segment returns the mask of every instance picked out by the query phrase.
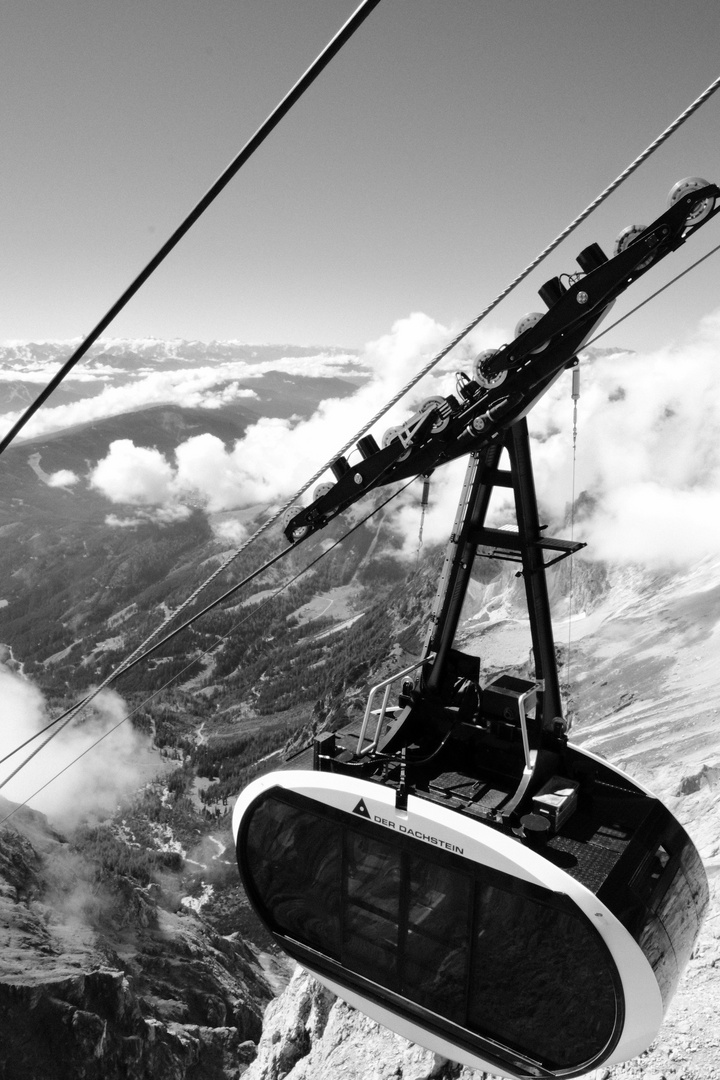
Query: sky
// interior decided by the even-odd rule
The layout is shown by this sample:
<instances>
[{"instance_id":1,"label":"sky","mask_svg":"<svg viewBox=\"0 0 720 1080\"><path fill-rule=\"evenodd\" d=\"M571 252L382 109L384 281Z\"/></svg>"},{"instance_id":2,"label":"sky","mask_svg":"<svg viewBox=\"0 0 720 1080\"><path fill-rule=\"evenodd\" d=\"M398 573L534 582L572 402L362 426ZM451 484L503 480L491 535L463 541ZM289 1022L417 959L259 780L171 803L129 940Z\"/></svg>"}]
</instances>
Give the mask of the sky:
<instances>
[{"instance_id":1,"label":"sky","mask_svg":"<svg viewBox=\"0 0 720 1080\"><path fill-rule=\"evenodd\" d=\"M383 0L359 31L109 329L109 336L322 344L359 348L389 332L396 321L419 311L453 331L467 324L719 74L720 4L705 0ZM90 331L351 14L355 0L5 0L0 38L0 104L3 168L0 174L0 341L74 339ZM594 240L609 252L622 226L647 223L664 210L671 185L689 174L720 181L720 91L488 318L507 339L526 310L544 310L536 291L548 277L575 270L575 255ZM606 338L604 344L652 350L680 338L720 305L720 253ZM719 242L718 225L713 223L631 290L612 312L615 318Z\"/></svg>"}]
</instances>

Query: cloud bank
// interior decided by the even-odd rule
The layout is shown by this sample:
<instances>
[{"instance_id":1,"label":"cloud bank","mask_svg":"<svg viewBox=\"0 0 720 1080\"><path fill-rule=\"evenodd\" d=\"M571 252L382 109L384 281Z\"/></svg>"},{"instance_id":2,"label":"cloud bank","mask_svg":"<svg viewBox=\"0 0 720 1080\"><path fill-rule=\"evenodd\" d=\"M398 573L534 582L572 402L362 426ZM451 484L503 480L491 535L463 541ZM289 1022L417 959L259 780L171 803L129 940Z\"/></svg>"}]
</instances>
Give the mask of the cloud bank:
<instances>
[{"instance_id":1,"label":"cloud bank","mask_svg":"<svg viewBox=\"0 0 720 1080\"><path fill-rule=\"evenodd\" d=\"M46 814L58 825L68 828L85 819L112 812L121 798L139 787L143 780L142 762L150 752L150 738L137 732L129 722L124 723L93 748L93 743L127 716L127 708L118 693L104 689L80 719L75 720L34 757L0 792L7 799L17 802L29 800L32 807ZM33 683L0 665L0 696L3 702L4 753L8 752L41 730L51 719L40 691ZM0 770L0 780L4 780L47 736L41 737L6 762Z\"/></svg>"},{"instance_id":2,"label":"cloud bank","mask_svg":"<svg viewBox=\"0 0 720 1080\"><path fill-rule=\"evenodd\" d=\"M172 461L156 450L134 446L130 440L117 440L89 476L91 485L117 504L168 509L201 504L210 514L285 501L360 426L365 418L376 413L452 335L450 330L418 312L395 323L390 333L369 344L360 358L363 368L372 374L368 382L349 398L324 400L309 420L263 418L229 449L217 438L208 434L193 437L177 447ZM499 343L501 336L497 330L476 337L476 343L465 347L463 357L446 361L438 375L427 377L416 391L382 420L375 436L409 416L418 402L429 395L452 392L454 384L450 371L470 365L470 357L480 348ZM297 369L307 375L305 360L299 360Z\"/></svg>"},{"instance_id":3,"label":"cloud bank","mask_svg":"<svg viewBox=\"0 0 720 1080\"><path fill-rule=\"evenodd\" d=\"M226 360L216 359L200 363L174 356L165 359L184 366L156 369L146 363L142 367L118 368L94 362L92 368L76 367L63 382L73 382L96 386L99 392L62 405L48 404L34 415L23 430L23 438L33 438L83 423L93 422L153 405L174 404L190 408L220 409L244 399L257 400L258 394L250 387L240 385L272 371L315 377L330 377L347 374L359 367L358 357L349 353L333 355L321 351L315 355L283 357L265 361ZM0 369L0 381L46 384L55 373L57 359L52 364L44 363L19 368L11 363ZM9 427L20 418L21 411L4 413L3 422Z\"/></svg>"},{"instance_id":4,"label":"cloud bank","mask_svg":"<svg viewBox=\"0 0 720 1080\"><path fill-rule=\"evenodd\" d=\"M577 523L576 536L588 541L590 558L658 565L685 563L720 549L720 312L706 317L691 337L646 355L610 350L592 352L582 359L574 495L587 491L594 499L592 516ZM211 514L284 502L371 416L375 414L451 336L453 332L422 313L396 321L390 332L367 346L359 360L372 377L350 398L323 401L307 421L263 418L230 448L211 435L196 436L179 445L172 460L155 451L118 440L91 474L90 483L114 503L137 507L139 513L168 520L200 505ZM539 500L558 529L573 498L572 408L569 372L556 383L529 416ZM379 442L384 430L403 421L425 397L454 391L454 370L470 371L473 355L506 339L499 330L476 333L373 428ZM431 504L424 525L425 543L444 541L451 527L465 463L458 462L433 474ZM404 538L403 554L415 554L420 516L418 483L395 506L397 526ZM501 499L493 506L493 520L508 519L508 502Z\"/></svg>"},{"instance_id":5,"label":"cloud bank","mask_svg":"<svg viewBox=\"0 0 720 1080\"><path fill-rule=\"evenodd\" d=\"M720 311L706 317L689 338L648 354L610 353L581 364L581 396L578 406L578 436L575 492L587 491L596 502L592 517L582 522L575 534L588 541L592 558L635 562L653 566L686 564L720 549ZM531 422L536 438L535 452L539 497L560 519L571 493L572 447L571 443L572 411L568 380L562 379L532 413Z\"/></svg>"}]
</instances>

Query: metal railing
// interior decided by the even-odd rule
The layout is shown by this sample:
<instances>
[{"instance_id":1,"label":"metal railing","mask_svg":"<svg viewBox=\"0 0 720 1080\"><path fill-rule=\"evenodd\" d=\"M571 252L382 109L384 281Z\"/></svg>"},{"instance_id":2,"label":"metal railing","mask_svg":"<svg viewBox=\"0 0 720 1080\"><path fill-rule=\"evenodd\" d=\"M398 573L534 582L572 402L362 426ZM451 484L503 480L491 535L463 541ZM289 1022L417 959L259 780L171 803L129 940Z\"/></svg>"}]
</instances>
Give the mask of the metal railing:
<instances>
[{"instance_id":1,"label":"metal railing","mask_svg":"<svg viewBox=\"0 0 720 1080\"><path fill-rule=\"evenodd\" d=\"M532 768L534 761L531 755L527 723L526 707L526 703L529 703L529 709L536 707L537 696L537 687L533 686L532 688L524 692L518 699L518 707L521 735L525 760L526 769Z\"/></svg>"},{"instance_id":2,"label":"metal railing","mask_svg":"<svg viewBox=\"0 0 720 1080\"><path fill-rule=\"evenodd\" d=\"M387 712L391 686L399 679L405 677L435 658L435 653L432 653L404 669L392 675L371 688L358 741L357 752L358 756L373 752L377 747L380 738L382 726ZM370 719L373 714L377 716L377 720L373 739L367 747L363 748L365 738ZM384 689L384 693L382 703L379 709L373 710L372 706L376 694Z\"/></svg>"}]
</instances>

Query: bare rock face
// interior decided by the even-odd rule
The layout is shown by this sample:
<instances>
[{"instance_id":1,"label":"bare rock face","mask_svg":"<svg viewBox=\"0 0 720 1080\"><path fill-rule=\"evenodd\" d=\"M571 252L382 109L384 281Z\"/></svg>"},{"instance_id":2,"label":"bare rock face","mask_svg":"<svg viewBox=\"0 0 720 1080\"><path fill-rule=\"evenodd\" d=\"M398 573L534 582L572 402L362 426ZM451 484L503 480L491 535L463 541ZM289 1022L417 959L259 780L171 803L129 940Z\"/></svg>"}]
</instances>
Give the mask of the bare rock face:
<instances>
[{"instance_id":1,"label":"bare rock face","mask_svg":"<svg viewBox=\"0 0 720 1080\"><path fill-rule=\"evenodd\" d=\"M20 983L0 985L0 1026L3 1032L0 1056L0 1074L12 1080L41 1080L63 1076L80 1076L90 1079L105 1077L161 1078L189 1075L207 1077L238 1075L238 1050L241 1039L236 1028L208 1028L167 1024L143 1016L140 1001L123 971L99 970L34 985Z\"/></svg>"},{"instance_id":2,"label":"bare rock face","mask_svg":"<svg viewBox=\"0 0 720 1080\"><path fill-rule=\"evenodd\" d=\"M285 992L268 1006L265 1016L263 1033L255 1060L244 1075L244 1080L339 1080L427 1080L449 1076L446 1060L400 1038L337 999L301 968L297 969ZM451 1075L459 1076L457 1068Z\"/></svg>"},{"instance_id":3,"label":"bare rock face","mask_svg":"<svg viewBox=\"0 0 720 1080\"><path fill-rule=\"evenodd\" d=\"M59 1080L66 1077L87 1080L236 1080L255 1054L263 1008L273 995L256 952L234 935L222 938L192 912L175 914L163 910L130 883L114 897L87 896L76 857L40 814L25 809L0 831L0 1080ZM120 931L113 940L84 917L105 903L128 911Z\"/></svg>"},{"instance_id":4,"label":"bare rock face","mask_svg":"<svg viewBox=\"0 0 720 1080\"><path fill-rule=\"evenodd\" d=\"M242 1035L235 1026L213 1027L167 1023L143 1015L143 1004L123 971L99 969L85 973L32 984L28 981L0 984L0 1076L13 1080L56 1080L61 1076L76 1076L92 1080L109 1077L155 1078L186 1077L209 1078L240 1076Z\"/></svg>"}]
</instances>

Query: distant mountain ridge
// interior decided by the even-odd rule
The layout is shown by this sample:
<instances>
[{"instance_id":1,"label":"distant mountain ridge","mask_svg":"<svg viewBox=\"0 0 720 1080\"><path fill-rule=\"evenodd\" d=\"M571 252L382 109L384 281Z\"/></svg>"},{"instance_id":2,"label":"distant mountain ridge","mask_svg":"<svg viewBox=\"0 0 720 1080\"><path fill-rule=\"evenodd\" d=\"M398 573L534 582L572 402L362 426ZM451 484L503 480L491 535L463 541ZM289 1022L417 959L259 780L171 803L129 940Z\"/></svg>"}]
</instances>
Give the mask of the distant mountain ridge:
<instances>
[{"instance_id":1,"label":"distant mountain ridge","mask_svg":"<svg viewBox=\"0 0 720 1080\"><path fill-rule=\"evenodd\" d=\"M234 437L239 438L249 423L262 417L310 416L321 399L346 397L368 378L366 369L359 363L357 354L333 346L249 345L237 342L203 342L116 339L98 342L64 379L18 437L16 445L38 437L163 405L205 412L208 432L221 425L210 413L223 413L232 425L236 413L244 419ZM20 417L71 354L76 342L29 343L0 345L0 416L5 415L9 425Z\"/></svg>"},{"instance_id":2,"label":"distant mountain ridge","mask_svg":"<svg viewBox=\"0 0 720 1080\"><path fill-rule=\"evenodd\" d=\"M301 345L277 343L245 343L233 340L206 342L182 339L165 340L152 338L138 339L101 339L92 346L81 363L92 366L109 359L116 363L127 363L129 359L157 362L168 360L187 362L198 362L238 360L252 363L270 362L284 358L327 356L341 358L358 356L358 350L329 345ZM39 342L8 342L0 345L0 368L67 360L82 339Z\"/></svg>"}]
</instances>

